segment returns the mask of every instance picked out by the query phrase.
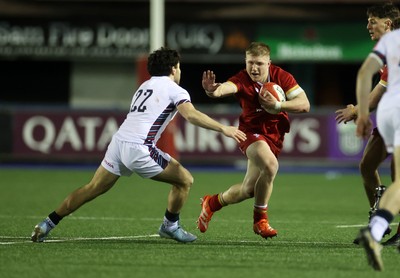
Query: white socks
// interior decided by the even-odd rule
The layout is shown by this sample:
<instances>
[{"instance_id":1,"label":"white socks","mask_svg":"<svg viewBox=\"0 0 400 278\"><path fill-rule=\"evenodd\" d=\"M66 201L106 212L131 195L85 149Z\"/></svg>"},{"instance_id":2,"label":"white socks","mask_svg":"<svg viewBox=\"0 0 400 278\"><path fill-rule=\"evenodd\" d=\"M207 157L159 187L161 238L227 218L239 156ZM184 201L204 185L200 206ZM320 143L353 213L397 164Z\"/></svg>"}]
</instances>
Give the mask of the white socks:
<instances>
[{"instance_id":1,"label":"white socks","mask_svg":"<svg viewBox=\"0 0 400 278\"><path fill-rule=\"evenodd\" d=\"M177 229L178 227L178 221L173 222L169 220L164 216L163 224L165 228L169 231L173 231Z\"/></svg>"},{"instance_id":2,"label":"white socks","mask_svg":"<svg viewBox=\"0 0 400 278\"><path fill-rule=\"evenodd\" d=\"M371 234L375 241L379 242L382 240L383 236L389 225L389 224L387 221L387 220L380 216L373 216L370 222L369 226L371 230Z\"/></svg>"}]
</instances>

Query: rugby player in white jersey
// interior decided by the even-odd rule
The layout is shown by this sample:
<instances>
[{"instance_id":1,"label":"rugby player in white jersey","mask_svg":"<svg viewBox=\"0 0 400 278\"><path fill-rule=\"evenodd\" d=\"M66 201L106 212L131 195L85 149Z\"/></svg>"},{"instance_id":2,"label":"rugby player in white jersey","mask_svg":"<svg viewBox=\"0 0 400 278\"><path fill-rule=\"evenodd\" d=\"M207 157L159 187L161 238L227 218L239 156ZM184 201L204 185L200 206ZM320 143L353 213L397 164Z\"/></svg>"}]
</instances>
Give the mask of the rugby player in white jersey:
<instances>
[{"instance_id":1,"label":"rugby player in white jersey","mask_svg":"<svg viewBox=\"0 0 400 278\"><path fill-rule=\"evenodd\" d=\"M384 234L388 227L400 210L400 28L383 36L366 59L358 72L356 90L359 109L356 132L358 136L365 138L369 137L372 127L372 123L369 117L368 100L368 95L371 90L371 81L373 76L382 66L386 64L388 69L388 85L387 90L383 95L378 105L377 112L377 127L384 141L387 152L393 154L395 169L395 174L393 182L385 192L382 197L379 204L378 209L371 219L368 226L362 229L359 236L361 245L365 248L369 264L375 269L379 271L383 270L383 263L381 257L381 251L382 247L380 243Z\"/></svg>"},{"instance_id":2,"label":"rugby player in white jersey","mask_svg":"<svg viewBox=\"0 0 400 278\"><path fill-rule=\"evenodd\" d=\"M196 109L191 102L190 94L179 85L181 75L180 64L180 56L177 51L166 48L160 48L149 55L147 65L151 78L143 83L138 89L133 96L129 112L125 120L112 138L103 160L89 183L77 189L68 195L62 203L41 222L35 226L31 236L32 242L43 242L51 231L60 221L64 217L75 211L84 204L109 190L121 176L130 176L133 172L142 177L171 184L171 188L167 200L167 206L163 221L158 232L161 237L175 240L179 242L193 242L197 237L182 228L179 221L179 214L188 196L193 180L192 174L176 160L168 154L157 148L156 144L165 128L175 115L178 112L191 123L200 127L216 131L239 142L246 140L245 134L236 127L223 125Z\"/></svg>"}]
</instances>

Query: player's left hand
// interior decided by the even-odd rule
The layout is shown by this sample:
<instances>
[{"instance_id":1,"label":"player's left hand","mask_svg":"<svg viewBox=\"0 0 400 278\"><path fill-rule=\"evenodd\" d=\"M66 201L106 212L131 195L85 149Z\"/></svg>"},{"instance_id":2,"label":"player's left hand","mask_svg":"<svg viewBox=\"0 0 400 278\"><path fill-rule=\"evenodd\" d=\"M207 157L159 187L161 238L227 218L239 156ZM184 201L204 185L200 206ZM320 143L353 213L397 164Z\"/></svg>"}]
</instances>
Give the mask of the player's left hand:
<instances>
[{"instance_id":1,"label":"player's left hand","mask_svg":"<svg viewBox=\"0 0 400 278\"><path fill-rule=\"evenodd\" d=\"M245 141L247 138L245 133L238 129L238 127L232 126L224 126L222 130L222 133L226 136L235 139L239 144L241 141Z\"/></svg>"}]
</instances>

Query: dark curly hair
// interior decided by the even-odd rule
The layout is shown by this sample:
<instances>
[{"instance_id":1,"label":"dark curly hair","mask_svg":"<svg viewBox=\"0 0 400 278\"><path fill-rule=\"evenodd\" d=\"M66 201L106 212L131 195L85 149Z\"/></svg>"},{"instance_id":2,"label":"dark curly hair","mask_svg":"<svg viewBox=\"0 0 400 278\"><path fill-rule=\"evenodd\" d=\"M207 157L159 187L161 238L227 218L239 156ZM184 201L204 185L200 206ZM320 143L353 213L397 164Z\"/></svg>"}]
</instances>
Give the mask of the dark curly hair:
<instances>
[{"instance_id":1,"label":"dark curly hair","mask_svg":"<svg viewBox=\"0 0 400 278\"><path fill-rule=\"evenodd\" d=\"M151 76L167 76L171 73L172 67L176 66L180 61L180 57L179 53L175 50L170 49L165 47L161 47L161 48L154 51L149 55L147 65L147 70Z\"/></svg>"},{"instance_id":2,"label":"dark curly hair","mask_svg":"<svg viewBox=\"0 0 400 278\"><path fill-rule=\"evenodd\" d=\"M392 2L388 2L384 4L374 5L368 8L366 13L368 17L389 18L392 22L392 30L395 29L399 28L400 11L397 6L395 6Z\"/></svg>"}]
</instances>

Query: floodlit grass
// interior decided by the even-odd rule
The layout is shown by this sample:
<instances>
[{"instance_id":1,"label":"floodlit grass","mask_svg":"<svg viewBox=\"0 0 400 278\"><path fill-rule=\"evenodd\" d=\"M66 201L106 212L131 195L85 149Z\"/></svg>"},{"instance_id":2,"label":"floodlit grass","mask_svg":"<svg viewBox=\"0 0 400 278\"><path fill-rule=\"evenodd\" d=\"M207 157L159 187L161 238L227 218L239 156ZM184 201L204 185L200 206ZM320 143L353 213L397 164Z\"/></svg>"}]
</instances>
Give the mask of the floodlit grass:
<instances>
[{"instance_id":1,"label":"floodlit grass","mask_svg":"<svg viewBox=\"0 0 400 278\"><path fill-rule=\"evenodd\" d=\"M195 182L188 200L181 214L181 222L185 228L198 236L198 240L190 244L181 244L174 241L158 238L157 231L164 214L169 186L135 176L120 179L111 191L84 206L72 215L64 219L52 232L48 242L36 244L30 242L29 237L34 225L50 213L70 191L84 184L91 178L93 170L0 169L0 277L7 277L213 277L264 277L268 278L305 277L397 277L400 269L399 262L400 256L394 247L384 248L383 255L386 270L382 273L375 273L367 264L363 250L352 242L360 227L366 224L368 212L368 204L358 175L290 174L283 173L278 175L270 205L269 214L271 225L279 231L279 237L266 241L252 232L252 200L226 207L215 214L206 234L201 234L196 228L196 220L200 211L199 199L203 195L222 191L230 185L241 181L244 173L218 172L194 172Z\"/></svg>"}]
</instances>

